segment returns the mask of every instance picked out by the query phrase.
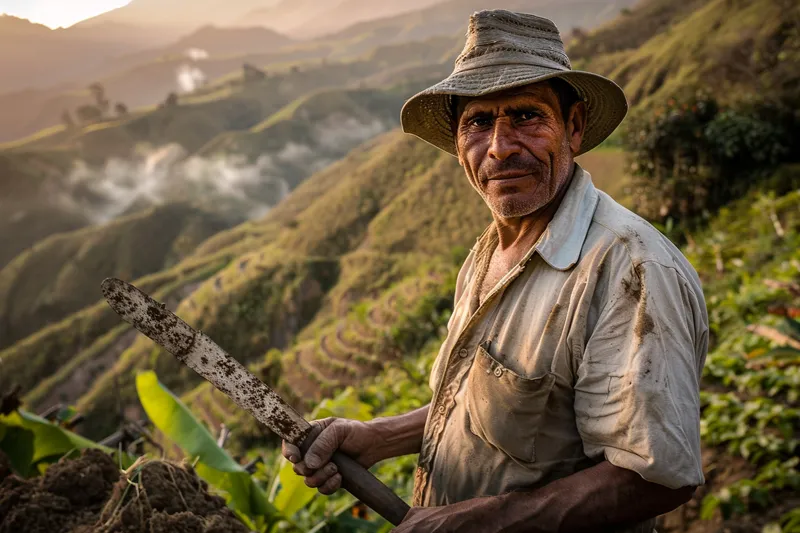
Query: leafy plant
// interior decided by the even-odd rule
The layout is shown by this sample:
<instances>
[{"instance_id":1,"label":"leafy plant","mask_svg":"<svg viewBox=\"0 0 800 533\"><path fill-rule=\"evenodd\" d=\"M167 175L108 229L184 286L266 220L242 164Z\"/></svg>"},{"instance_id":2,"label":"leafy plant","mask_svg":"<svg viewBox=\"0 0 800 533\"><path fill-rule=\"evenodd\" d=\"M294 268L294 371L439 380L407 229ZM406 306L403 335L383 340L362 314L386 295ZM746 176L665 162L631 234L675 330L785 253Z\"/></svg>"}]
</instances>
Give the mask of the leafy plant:
<instances>
[{"instance_id":1,"label":"leafy plant","mask_svg":"<svg viewBox=\"0 0 800 533\"><path fill-rule=\"evenodd\" d=\"M268 503L265 491L254 482L249 473L218 445L215 439L182 402L159 382L154 371L139 372L136 378L136 388L141 402L149 418L156 427L183 450L187 457L197 462L195 467L199 475L215 487L228 495L231 507L247 515L268 516L277 514L276 510Z\"/></svg>"},{"instance_id":2,"label":"leafy plant","mask_svg":"<svg viewBox=\"0 0 800 533\"><path fill-rule=\"evenodd\" d=\"M48 466L65 456L86 448L98 448L115 455L123 468L133 462L128 455L98 444L61 427L37 415L21 410L16 410L8 414L0 416L0 449L9 459L13 470L21 476L26 477L43 472Z\"/></svg>"},{"instance_id":3,"label":"leafy plant","mask_svg":"<svg viewBox=\"0 0 800 533\"><path fill-rule=\"evenodd\" d=\"M690 98L682 100L671 99L657 109L642 109L628 121L624 142L629 153L634 177L635 202L637 211L652 220L663 223L669 221L681 223L692 229L716 210L742 195L751 187L754 176L761 176L781 163L798 159L793 140L800 128L791 107L768 101L753 100L722 108L713 97L703 91Z\"/></svg>"}]
</instances>

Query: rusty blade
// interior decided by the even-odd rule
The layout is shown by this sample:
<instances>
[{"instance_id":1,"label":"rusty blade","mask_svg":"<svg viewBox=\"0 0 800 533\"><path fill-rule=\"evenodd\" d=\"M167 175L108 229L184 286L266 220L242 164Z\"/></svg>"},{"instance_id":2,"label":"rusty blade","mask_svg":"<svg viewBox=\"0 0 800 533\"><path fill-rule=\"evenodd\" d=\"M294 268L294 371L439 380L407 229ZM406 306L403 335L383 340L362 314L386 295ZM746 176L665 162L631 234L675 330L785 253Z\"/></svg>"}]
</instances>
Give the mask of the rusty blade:
<instances>
[{"instance_id":1,"label":"rusty blade","mask_svg":"<svg viewBox=\"0 0 800 533\"><path fill-rule=\"evenodd\" d=\"M108 278L102 282L101 287L106 300L114 311L138 330L173 354L177 359L191 368L283 439L299 446L311 430L311 425L276 393L203 333L195 330L164 306L134 286L116 278Z\"/></svg>"}]
</instances>

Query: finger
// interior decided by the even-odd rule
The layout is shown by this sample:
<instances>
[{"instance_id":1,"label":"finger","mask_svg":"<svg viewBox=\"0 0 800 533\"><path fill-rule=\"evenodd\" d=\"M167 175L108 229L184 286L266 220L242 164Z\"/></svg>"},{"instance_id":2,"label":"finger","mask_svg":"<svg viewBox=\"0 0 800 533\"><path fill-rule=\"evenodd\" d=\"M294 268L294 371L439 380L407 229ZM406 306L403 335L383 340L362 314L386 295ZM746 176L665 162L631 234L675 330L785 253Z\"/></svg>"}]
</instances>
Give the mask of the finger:
<instances>
[{"instance_id":1,"label":"finger","mask_svg":"<svg viewBox=\"0 0 800 533\"><path fill-rule=\"evenodd\" d=\"M344 439L345 433L341 429L341 425L334 423L324 429L309 447L304 459L307 465L313 469L319 468L330 461L334 453L339 447Z\"/></svg>"},{"instance_id":2,"label":"finger","mask_svg":"<svg viewBox=\"0 0 800 533\"><path fill-rule=\"evenodd\" d=\"M293 463L297 463L301 458L301 454L299 448L288 442L282 440L282 455L288 460Z\"/></svg>"},{"instance_id":3,"label":"finger","mask_svg":"<svg viewBox=\"0 0 800 533\"><path fill-rule=\"evenodd\" d=\"M293 464L293 471L298 475L306 477L314 474L315 470L308 467L304 461L300 461L300 462Z\"/></svg>"},{"instance_id":4,"label":"finger","mask_svg":"<svg viewBox=\"0 0 800 533\"><path fill-rule=\"evenodd\" d=\"M318 490L322 494L326 495L330 495L336 492L341 486L342 478L341 474L337 473L325 482Z\"/></svg>"},{"instance_id":5,"label":"finger","mask_svg":"<svg viewBox=\"0 0 800 533\"><path fill-rule=\"evenodd\" d=\"M336 465L332 463L329 463L324 467L318 470L311 475L306 477L305 482L307 486L314 488L323 486L328 480L338 472Z\"/></svg>"}]
</instances>

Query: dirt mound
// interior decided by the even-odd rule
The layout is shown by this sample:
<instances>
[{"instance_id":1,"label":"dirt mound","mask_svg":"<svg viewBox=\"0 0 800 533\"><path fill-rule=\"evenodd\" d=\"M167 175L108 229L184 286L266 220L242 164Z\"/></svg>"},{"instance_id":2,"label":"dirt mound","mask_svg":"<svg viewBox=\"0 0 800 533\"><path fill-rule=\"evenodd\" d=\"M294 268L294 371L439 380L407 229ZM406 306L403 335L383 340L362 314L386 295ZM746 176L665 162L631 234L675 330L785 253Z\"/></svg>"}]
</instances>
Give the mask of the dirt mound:
<instances>
[{"instance_id":1,"label":"dirt mound","mask_svg":"<svg viewBox=\"0 0 800 533\"><path fill-rule=\"evenodd\" d=\"M130 532L155 533L247 533L248 529L235 516L221 497L209 494L207 484L197 476L193 469L187 465L179 466L168 462L151 461L132 468L114 487L113 495L106 505L92 533L126 533Z\"/></svg>"},{"instance_id":2,"label":"dirt mound","mask_svg":"<svg viewBox=\"0 0 800 533\"><path fill-rule=\"evenodd\" d=\"M43 477L28 480L12 475L5 477L0 486L0 533L24 532L35 533L48 533L71 532L80 526L93 524L111 494L113 485L121 477L117 467L109 456L98 450L87 450L77 460L64 460L51 466Z\"/></svg>"},{"instance_id":3,"label":"dirt mound","mask_svg":"<svg viewBox=\"0 0 800 533\"><path fill-rule=\"evenodd\" d=\"M79 459L62 461L51 466L41 478L24 479L9 474L7 457L0 456L0 533L196 533L248 533L247 529L226 506L222 498L209 494L207 484L198 477L191 467L159 461L142 461L121 474L111 457L98 450L85 450Z\"/></svg>"}]
</instances>

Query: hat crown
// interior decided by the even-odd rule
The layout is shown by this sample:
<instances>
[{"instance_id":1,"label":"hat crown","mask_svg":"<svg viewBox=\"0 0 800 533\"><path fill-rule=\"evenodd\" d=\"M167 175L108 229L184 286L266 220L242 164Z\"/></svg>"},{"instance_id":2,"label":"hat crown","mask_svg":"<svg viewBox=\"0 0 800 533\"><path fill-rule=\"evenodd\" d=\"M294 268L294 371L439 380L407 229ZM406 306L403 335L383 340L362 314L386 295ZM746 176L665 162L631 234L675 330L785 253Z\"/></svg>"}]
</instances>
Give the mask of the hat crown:
<instances>
[{"instance_id":1,"label":"hat crown","mask_svg":"<svg viewBox=\"0 0 800 533\"><path fill-rule=\"evenodd\" d=\"M514 64L544 66L560 70L571 70L571 63L566 53L558 30L554 23L548 19L529 14L512 12L504 10L484 10L473 13L470 18L465 47L455 62L455 71L464 71L489 65Z\"/></svg>"}]
</instances>

